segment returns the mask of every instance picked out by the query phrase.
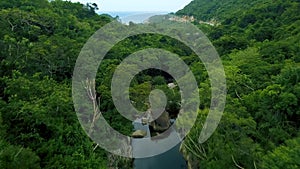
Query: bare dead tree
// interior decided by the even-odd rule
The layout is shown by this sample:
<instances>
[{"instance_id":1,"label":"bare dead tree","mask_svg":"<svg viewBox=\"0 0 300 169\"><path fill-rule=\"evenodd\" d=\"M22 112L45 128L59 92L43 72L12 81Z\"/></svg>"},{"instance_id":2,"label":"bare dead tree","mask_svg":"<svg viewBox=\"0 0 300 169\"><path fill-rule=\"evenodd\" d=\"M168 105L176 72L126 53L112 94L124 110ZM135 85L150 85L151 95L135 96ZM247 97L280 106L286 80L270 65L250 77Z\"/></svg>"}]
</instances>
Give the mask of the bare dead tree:
<instances>
[{"instance_id":1,"label":"bare dead tree","mask_svg":"<svg viewBox=\"0 0 300 169\"><path fill-rule=\"evenodd\" d=\"M92 113L92 117L90 121L90 125L88 129L89 129L88 134L91 136L95 131L95 127L97 122L102 114L101 110L99 109L100 101L100 97L97 97L97 95L95 89L95 79L90 80L90 79L87 78L83 85L89 98L92 103L93 107ZM128 167L130 167L132 164L132 159L119 156L112 153L107 153L109 161L108 163L108 167L112 169L116 169L120 167L118 166L122 166L126 165ZM93 149L94 152L99 146L99 145L97 142ZM130 152L133 150L128 150L126 151ZM123 147L126 146L124 141L124 143ZM128 142L130 142L130 140L125 140Z\"/></svg>"},{"instance_id":2,"label":"bare dead tree","mask_svg":"<svg viewBox=\"0 0 300 169\"><path fill-rule=\"evenodd\" d=\"M84 87L90 100L92 101L93 107L93 113L89 130L88 134L91 135L94 131L95 124L96 122L99 118L102 113L101 112L98 106L97 99L97 97L95 89L95 81L94 79L92 80L87 79L85 82L85 83Z\"/></svg>"},{"instance_id":3,"label":"bare dead tree","mask_svg":"<svg viewBox=\"0 0 300 169\"><path fill-rule=\"evenodd\" d=\"M14 25L8 18L7 20L11 27L11 31L14 32L14 30L17 25Z\"/></svg>"},{"instance_id":4,"label":"bare dead tree","mask_svg":"<svg viewBox=\"0 0 300 169\"><path fill-rule=\"evenodd\" d=\"M100 117L101 113L102 114L98 106L99 105L97 102L97 97L95 89L95 79L91 80L89 80L88 77L84 84L84 87L90 100L92 101L93 107L93 113L90 126L89 129L88 134L91 136L94 131L95 126L97 121ZM99 145L98 142L95 147L94 146L93 151L95 151ZM100 97L99 99L99 103L100 103Z\"/></svg>"}]
</instances>

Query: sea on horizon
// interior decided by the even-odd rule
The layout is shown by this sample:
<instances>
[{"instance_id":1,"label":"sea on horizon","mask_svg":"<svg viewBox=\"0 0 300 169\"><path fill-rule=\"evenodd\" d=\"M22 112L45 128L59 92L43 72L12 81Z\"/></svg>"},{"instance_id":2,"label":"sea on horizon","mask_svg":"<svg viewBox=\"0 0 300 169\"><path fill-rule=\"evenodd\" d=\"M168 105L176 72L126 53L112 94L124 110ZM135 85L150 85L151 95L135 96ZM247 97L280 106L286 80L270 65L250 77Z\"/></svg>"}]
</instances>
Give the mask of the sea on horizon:
<instances>
[{"instance_id":1,"label":"sea on horizon","mask_svg":"<svg viewBox=\"0 0 300 169\"><path fill-rule=\"evenodd\" d=\"M172 12L158 11L101 11L97 14L107 14L113 17L117 17L118 16L122 23L127 23L131 22L136 23L142 23L144 22L151 17L157 15L162 15L167 14Z\"/></svg>"}]
</instances>

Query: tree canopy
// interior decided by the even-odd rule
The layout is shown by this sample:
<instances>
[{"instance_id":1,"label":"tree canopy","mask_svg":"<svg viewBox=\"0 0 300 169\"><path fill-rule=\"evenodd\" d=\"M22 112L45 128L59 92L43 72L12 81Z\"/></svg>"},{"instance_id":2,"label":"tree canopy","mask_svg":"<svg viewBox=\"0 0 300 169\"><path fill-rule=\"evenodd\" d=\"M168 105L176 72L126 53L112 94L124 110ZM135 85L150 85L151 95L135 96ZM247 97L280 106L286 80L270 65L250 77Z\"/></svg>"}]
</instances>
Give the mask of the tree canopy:
<instances>
[{"instance_id":1,"label":"tree canopy","mask_svg":"<svg viewBox=\"0 0 300 169\"><path fill-rule=\"evenodd\" d=\"M95 81L95 95L100 98L100 109L108 123L122 134L131 135L133 126L130 121L119 114L114 105L111 95L111 79L118 65L129 55L140 50L150 48L161 48L177 54L189 66L197 81L201 101L196 123L180 148L192 168L280 168L295 169L300 167L300 127L300 4L299 0L195 0L175 14L179 16L195 16L193 23L205 33L219 53L225 69L227 85L227 100L223 117L216 131L207 142L200 144L198 139L211 104L211 89L209 77L204 65L194 52L181 42L163 35L143 34L127 38L115 45L107 54L99 67ZM83 4L60 0L1 0L0 5L0 133L0 168L12 169L21 168L132 168L131 160L115 156L98 147L86 134L79 123L72 102L71 80L75 63L81 49L90 36L100 28L116 18L97 14L98 4L93 3ZM168 100L166 108L172 118L176 118L181 104L180 90L172 76L161 70L149 69L141 72L135 76L130 85L129 95L133 105L142 112L149 109L149 93L155 89L161 89L166 95ZM136 69L136 65L128 65L132 71ZM174 88L167 87L169 83L174 83Z\"/></svg>"}]
</instances>

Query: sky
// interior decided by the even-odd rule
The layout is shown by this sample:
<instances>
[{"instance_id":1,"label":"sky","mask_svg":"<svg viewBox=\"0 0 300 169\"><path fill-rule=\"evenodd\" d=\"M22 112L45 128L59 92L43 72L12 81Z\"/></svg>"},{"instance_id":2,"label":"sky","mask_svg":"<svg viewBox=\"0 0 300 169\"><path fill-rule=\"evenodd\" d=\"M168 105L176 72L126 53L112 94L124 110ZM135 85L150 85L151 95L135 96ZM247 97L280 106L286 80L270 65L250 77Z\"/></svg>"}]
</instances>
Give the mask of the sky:
<instances>
[{"instance_id":1,"label":"sky","mask_svg":"<svg viewBox=\"0 0 300 169\"><path fill-rule=\"evenodd\" d=\"M70 0L73 2L80 2L84 4L88 2L95 3L98 5L100 11L149 11L153 12L156 11L171 12L175 12L181 9L192 1L193 0Z\"/></svg>"}]
</instances>

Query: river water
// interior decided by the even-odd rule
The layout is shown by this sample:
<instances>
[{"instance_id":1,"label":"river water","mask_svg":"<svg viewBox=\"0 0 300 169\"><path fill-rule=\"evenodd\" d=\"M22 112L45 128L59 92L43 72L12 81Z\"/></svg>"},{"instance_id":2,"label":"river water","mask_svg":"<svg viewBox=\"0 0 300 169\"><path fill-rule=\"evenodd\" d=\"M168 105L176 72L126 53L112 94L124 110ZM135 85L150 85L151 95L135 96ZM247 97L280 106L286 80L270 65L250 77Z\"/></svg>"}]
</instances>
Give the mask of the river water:
<instances>
[{"instance_id":1,"label":"river water","mask_svg":"<svg viewBox=\"0 0 300 169\"><path fill-rule=\"evenodd\" d=\"M139 119L133 122L135 130L143 130L147 131L147 136L142 139L132 139L133 155L145 156L150 153L154 154L160 150L169 148L170 145L175 145L174 147L165 152L161 154L150 157L144 158L138 158L134 159L133 169L187 169L186 162L179 150L180 146L180 143L176 145L179 142L179 138L175 130L171 130L170 134L166 139L152 140L151 139L149 127L148 125L142 125Z\"/></svg>"},{"instance_id":2,"label":"river water","mask_svg":"<svg viewBox=\"0 0 300 169\"><path fill-rule=\"evenodd\" d=\"M164 153L153 157L137 159L134 160L134 169L187 169L186 161L184 159L179 151L180 144L179 144L170 150Z\"/></svg>"}]
</instances>

